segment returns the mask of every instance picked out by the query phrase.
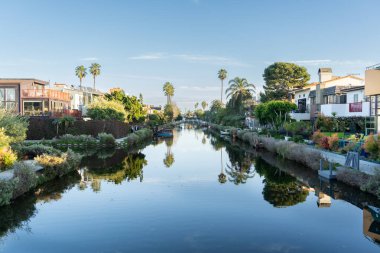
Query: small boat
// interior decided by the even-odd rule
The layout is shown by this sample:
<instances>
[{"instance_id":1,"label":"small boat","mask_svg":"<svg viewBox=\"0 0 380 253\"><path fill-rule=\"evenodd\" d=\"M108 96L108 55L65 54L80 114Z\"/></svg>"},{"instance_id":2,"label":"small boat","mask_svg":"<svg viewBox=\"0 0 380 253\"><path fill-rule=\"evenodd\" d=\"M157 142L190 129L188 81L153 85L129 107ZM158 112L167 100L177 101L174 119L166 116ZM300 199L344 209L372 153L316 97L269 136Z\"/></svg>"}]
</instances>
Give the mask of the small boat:
<instances>
[{"instance_id":1,"label":"small boat","mask_svg":"<svg viewBox=\"0 0 380 253\"><path fill-rule=\"evenodd\" d=\"M380 222L380 208L369 205L367 205L367 207L370 212L372 216L375 221Z\"/></svg>"},{"instance_id":2,"label":"small boat","mask_svg":"<svg viewBox=\"0 0 380 253\"><path fill-rule=\"evenodd\" d=\"M159 131L155 134L157 138L158 137L165 138L169 138L173 137L173 131L168 129L167 130L163 130Z\"/></svg>"}]
</instances>

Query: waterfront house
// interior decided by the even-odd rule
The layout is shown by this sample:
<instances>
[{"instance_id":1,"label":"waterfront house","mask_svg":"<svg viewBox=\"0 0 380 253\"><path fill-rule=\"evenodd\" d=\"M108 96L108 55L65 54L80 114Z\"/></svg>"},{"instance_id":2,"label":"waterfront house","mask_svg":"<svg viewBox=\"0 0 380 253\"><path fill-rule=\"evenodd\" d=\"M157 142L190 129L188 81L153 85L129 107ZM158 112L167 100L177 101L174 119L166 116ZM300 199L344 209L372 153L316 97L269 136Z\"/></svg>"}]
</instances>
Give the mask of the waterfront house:
<instances>
[{"instance_id":1,"label":"waterfront house","mask_svg":"<svg viewBox=\"0 0 380 253\"><path fill-rule=\"evenodd\" d=\"M370 113L371 117L373 120L372 125L371 123L373 129L372 129L374 133L379 133L380 131L380 64L376 64L367 68L365 72L365 96L369 96L370 106Z\"/></svg>"},{"instance_id":2,"label":"waterfront house","mask_svg":"<svg viewBox=\"0 0 380 253\"><path fill-rule=\"evenodd\" d=\"M292 91L292 100L299 108L291 114L292 118L298 120L313 120L318 114L322 114L326 116L331 116L335 115L338 117L369 116L369 103L366 99L364 93L364 80L361 78L354 75L338 76L333 76L331 68L320 68L318 72L319 77L319 81L309 84L302 88Z\"/></svg>"},{"instance_id":3,"label":"waterfront house","mask_svg":"<svg viewBox=\"0 0 380 253\"><path fill-rule=\"evenodd\" d=\"M68 109L74 112L77 111L81 112L85 111L89 104L94 101L95 98L104 95L104 93L99 90L88 87L77 87L73 85L71 85L60 83L55 83L52 89L57 90L70 94L70 100L69 107Z\"/></svg>"},{"instance_id":4,"label":"waterfront house","mask_svg":"<svg viewBox=\"0 0 380 253\"><path fill-rule=\"evenodd\" d=\"M60 113L69 107L70 97L68 93L49 88L49 82L31 78L0 78L0 106L10 111L24 115L35 116L53 115L56 113Z\"/></svg>"}]
</instances>

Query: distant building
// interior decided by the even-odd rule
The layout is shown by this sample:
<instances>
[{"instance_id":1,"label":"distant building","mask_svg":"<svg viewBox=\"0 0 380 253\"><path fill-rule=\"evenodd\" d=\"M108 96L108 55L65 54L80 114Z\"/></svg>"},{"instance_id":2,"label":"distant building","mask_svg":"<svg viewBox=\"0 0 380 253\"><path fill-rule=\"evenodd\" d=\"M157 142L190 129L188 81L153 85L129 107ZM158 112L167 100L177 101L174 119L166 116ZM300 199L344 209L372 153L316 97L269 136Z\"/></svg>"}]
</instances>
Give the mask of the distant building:
<instances>
[{"instance_id":1,"label":"distant building","mask_svg":"<svg viewBox=\"0 0 380 253\"><path fill-rule=\"evenodd\" d=\"M147 114L153 114L155 112L159 112L163 111L163 107L161 105L157 106L151 105L144 105L144 109L146 110Z\"/></svg>"},{"instance_id":2,"label":"distant building","mask_svg":"<svg viewBox=\"0 0 380 253\"><path fill-rule=\"evenodd\" d=\"M60 113L69 108L70 102L70 95L66 92L56 90L49 88L49 82L31 78L0 78L0 107L24 115L37 116L52 115L56 113Z\"/></svg>"},{"instance_id":3,"label":"distant building","mask_svg":"<svg viewBox=\"0 0 380 253\"><path fill-rule=\"evenodd\" d=\"M363 117L369 116L369 102L366 101L364 94L364 79L358 77L353 75L341 76L333 76L331 68L320 68L318 72L319 77L319 81L309 84L302 88L292 91L292 101L297 105L298 109L291 114L292 118L299 120L310 120L314 118L319 114L322 114L326 116L332 116L334 112L338 117L365 116Z\"/></svg>"},{"instance_id":4,"label":"distant building","mask_svg":"<svg viewBox=\"0 0 380 253\"><path fill-rule=\"evenodd\" d=\"M55 83L53 89L68 93L70 94L70 100L69 109L72 110L76 110L83 111L92 102L93 102L96 97L102 96L105 94L104 93L98 90L88 87L76 87L72 85L65 84Z\"/></svg>"}]
</instances>

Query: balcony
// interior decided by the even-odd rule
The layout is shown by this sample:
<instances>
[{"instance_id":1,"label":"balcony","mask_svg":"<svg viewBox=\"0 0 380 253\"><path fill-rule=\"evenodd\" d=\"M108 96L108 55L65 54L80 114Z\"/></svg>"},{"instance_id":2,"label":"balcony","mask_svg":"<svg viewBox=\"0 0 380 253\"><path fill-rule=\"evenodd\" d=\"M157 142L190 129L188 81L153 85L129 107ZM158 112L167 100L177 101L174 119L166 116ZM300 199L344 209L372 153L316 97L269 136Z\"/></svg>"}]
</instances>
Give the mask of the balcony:
<instances>
[{"instance_id":1,"label":"balcony","mask_svg":"<svg viewBox=\"0 0 380 253\"><path fill-rule=\"evenodd\" d=\"M43 98L55 100L66 101L70 101L70 97L69 93L67 93L55 90L47 89L23 89L22 91L21 89L21 94L22 98L36 98L40 99Z\"/></svg>"},{"instance_id":2,"label":"balcony","mask_svg":"<svg viewBox=\"0 0 380 253\"><path fill-rule=\"evenodd\" d=\"M337 118L338 117L361 117L359 116L365 117L370 116L370 103L368 102L357 102L359 103L338 104L325 104L321 105L321 113L326 116L331 117L332 113L336 113Z\"/></svg>"}]
</instances>

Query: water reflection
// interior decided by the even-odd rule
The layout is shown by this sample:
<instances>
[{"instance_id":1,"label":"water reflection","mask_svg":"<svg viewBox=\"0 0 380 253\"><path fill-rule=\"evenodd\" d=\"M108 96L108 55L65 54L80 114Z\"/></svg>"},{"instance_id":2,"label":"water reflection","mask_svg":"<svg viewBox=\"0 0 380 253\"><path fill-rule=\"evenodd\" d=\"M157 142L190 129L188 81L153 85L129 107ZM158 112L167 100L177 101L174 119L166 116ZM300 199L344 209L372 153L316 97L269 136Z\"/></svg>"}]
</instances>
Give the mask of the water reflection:
<instances>
[{"instance_id":1,"label":"water reflection","mask_svg":"<svg viewBox=\"0 0 380 253\"><path fill-rule=\"evenodd\" d=\"M28 225L31 218L37 214L36 204L40 202L44 203L61 200L62 194L75 186L80 180L80 176L76 171L53 181L45 183L36 189L35 193L31 193L21 197L14 201L11 205L0 207L0 237L3 237L18 230L32 231L31 230Z\"/></svg>"},{"instance_id":2,"label":"water reflection","mask_svg":"<svg viewBox=\"0 0 380 253\"><path fill-rule=\"evenodd\" d=\"M82 177L81 184L87 185L90 184L92 188L95 192L100 190L100 180L104 180L118 184L126 180L129 182L138 179L141 183L143 180L143 167L148 164L143 153L140 152L138 153L127 154L126 156L122 157L120 161L114 161L110 164L106 164L105 166L100 168L98 167L87 166L82 169L81 172Z\"/></svg>"},{"instance_id":3,"label":"water reflection","mask_svg":"<svg viewBox=\"0 0 380 253\"><path fill-rule=\"evenodd\" d=\"M174 154L173 154L171 149L173 145L173 139L175 138L165 138L165 144L167 148L167 151L165 155L165 159L163 160L164 166L168 168L172 166L175 160L174 158Z\"/></svg>"}]
</instances>

